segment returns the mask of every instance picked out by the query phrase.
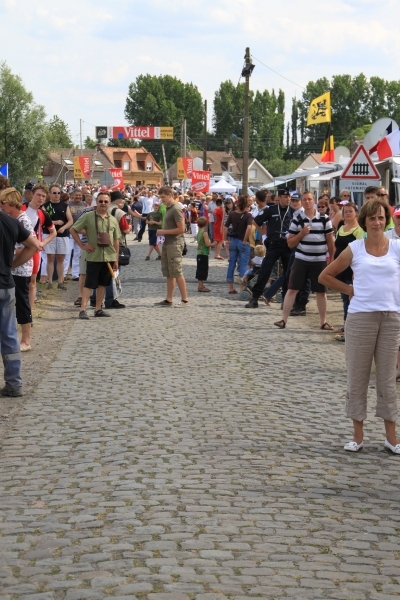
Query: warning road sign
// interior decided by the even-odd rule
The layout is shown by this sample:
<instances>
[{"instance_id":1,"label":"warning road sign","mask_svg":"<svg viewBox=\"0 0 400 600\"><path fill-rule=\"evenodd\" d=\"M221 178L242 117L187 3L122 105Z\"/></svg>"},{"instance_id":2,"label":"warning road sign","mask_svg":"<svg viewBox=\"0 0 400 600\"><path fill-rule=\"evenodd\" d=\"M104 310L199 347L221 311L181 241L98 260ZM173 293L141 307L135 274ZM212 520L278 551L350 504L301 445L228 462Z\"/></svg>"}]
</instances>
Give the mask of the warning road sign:
<instances>
[{"instance_id":1,"label":"warning road sign","mask_svg":"<svg viewBox=\"0 0 400 600\"><path fill-rule=\"evenodd\" d=\"M358 180L362 181L369 180L380 180L380 175L368 154L363 145L360 145L357 149L355 153L351 158L349 163L343 171L340 178L346 180Z\"/></svg>"}]
</instances>

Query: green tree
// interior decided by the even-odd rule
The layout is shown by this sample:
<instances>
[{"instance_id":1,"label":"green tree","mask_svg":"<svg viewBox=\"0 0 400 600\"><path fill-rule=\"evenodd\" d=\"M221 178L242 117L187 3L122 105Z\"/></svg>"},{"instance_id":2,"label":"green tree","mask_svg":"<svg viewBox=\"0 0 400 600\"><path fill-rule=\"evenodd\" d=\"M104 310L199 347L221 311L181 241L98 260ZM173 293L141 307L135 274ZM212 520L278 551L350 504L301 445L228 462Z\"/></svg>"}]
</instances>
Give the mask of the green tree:
<instances>
[{"instance_id":1,"label":"green tree","mask_svg":"<svg viewBox=\"0 0 400 600\"><path fill-rule=\"evenodd\" d=\"M275 177L286 174L292 173L299 165L299 161L296 159L291 159L285 160L281 158L274 158L269 160L262 160L260 161L267 170Z\"/></svg>"},{"instance_id":2,"label":"green tree","mask_svg":"<svg viewBox=\"0 0 400 600\"><path fill-rule=\"evenodd\" d=\"M184 83L178 79L169 75L157 76L147 74L138 76L134 82L130 84L125 109L125 116L130 125L171 126L175 128L175 140L179 139L182 116L186 119L186 126L187 136L192 138L201 134L203 126L203 101L201 95L196 86L191 83ZM170 164L179 151L176 143L164 142L168 163ZM152 144L152 152L159 163L162 159L162 141ZM146 141L141 144L146 146Z\"/></svg>"},{"instance_id":3,"label":"green tree","mask_svg":"<svg viewBox=\"0 0 400 600\"><path fill-rule=\"evenodd\" d=\"M49 147L52 149L59 148L72 148L73 144L70 133L69 129L66 123L55 114L49 122L47 128L47 135Z\"/></svg>"},{"instance_id":4,"label":"green tree","mask_svg":"<svg viewBox=\"0 0 400 600\"><path fill-rule=\"evenodd\" d=\"M213 124L216 137L220 137L232 139L232 133L239 138L243 138L244 100L245 90L245 86L242 82L236 86L229 80L221 83L220 87L215 93L213 107ZM250 93L250 104L254 95L252 91Z\"/></svg>"},{"instance_id":5,"label":"green tree","mask_svg":"<svg viewBox=\"0 0 400 600\"><path fill-rule=\"evenodd\" d=\"M108 146L117 147L134 148L138 148L140 147L140 143L132 139L125 139L113 138L108 140Z\"/></svg>"},{"instance_id":6,"label":"green tree","mask_svg":"<svg viewBox=\"0 0 400 600\"><path fill-rule=\"evenodd\" d=\"M90 138L90 136L87 136L84 141L84 148L87 149L95 149L99 142L100 141Z\"/></svg>"},{"instance_id":7,"label":"green tree","mask_svg":"<svg viewBox=\"0 0 400 600\"><path fill-rule=\"evenodd\" d=\"M20 77L13 74L4 61L0 66L0 164L8 162L11 181L16 185L20 185L29 175L39 173L45 159L48 147L47 133L48 129L44 107L35 103L32 94L26 90Z\"/></svg>"}]
</instances>

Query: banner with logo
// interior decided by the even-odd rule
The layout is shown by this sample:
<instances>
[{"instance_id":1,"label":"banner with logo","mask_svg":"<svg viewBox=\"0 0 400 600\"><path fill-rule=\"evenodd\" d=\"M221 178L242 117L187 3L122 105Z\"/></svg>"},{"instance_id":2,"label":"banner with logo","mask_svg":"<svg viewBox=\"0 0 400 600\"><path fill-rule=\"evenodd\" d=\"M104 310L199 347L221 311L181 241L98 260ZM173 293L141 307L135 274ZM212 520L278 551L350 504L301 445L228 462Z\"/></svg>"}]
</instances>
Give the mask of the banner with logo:
<instances>
[{"instance_id":1,"label":"banner with logo","mask_svg":"<svg viewBox=\"0 0 400 600\"><path fill-rule=\"evenodd\" d=\"M196 192L200 192L205 193L209 191L210 185L210 171L202 171L192 170L192 178L191 189Z\"/></svg>"},{"instance_id":2,"label":"banner with logo","mask_svg":"<svg viewBox=\"0 0 400 600\"><path fill-rule=\"evenodd\" d=\"M113 139L141 139L170 140L174 139L174 127L137 126L96 126L96 139L104 139L108 138Z\"/></svg>"},{"instance_id":3,"label":"banner with logo","mask_svg":"<svg viewBox=\"0 0 400 600\"><path fill-rule=\"evenodd\" d=\"M74 179L87 179L91 177L90 160L90 156L73 156L74 168Z\"/></svg>"},{"instance_id":4,"label":"banner with logo","mask_svg":"<svg viewBox=\"0 0 400 600\"><path fill-rule=\"evenodd\" d=\"M110 168L109 171L112 176L114 180L114 182L112 186L111 187L112 190L123 190L124 188L123 172L122 169L116 168Z\"/></svg>"},{"instance_id":5,"label":"banner with logo","mask_svg":"<svg viewBox=\"0 0 400 600\"><path fill-rule=\"evenodd\" d=\"M181 157L177 159L177 178L180 179L186 179L191 178L193 171L193 158L183 158Z\"/></svg>"}]
</instances>

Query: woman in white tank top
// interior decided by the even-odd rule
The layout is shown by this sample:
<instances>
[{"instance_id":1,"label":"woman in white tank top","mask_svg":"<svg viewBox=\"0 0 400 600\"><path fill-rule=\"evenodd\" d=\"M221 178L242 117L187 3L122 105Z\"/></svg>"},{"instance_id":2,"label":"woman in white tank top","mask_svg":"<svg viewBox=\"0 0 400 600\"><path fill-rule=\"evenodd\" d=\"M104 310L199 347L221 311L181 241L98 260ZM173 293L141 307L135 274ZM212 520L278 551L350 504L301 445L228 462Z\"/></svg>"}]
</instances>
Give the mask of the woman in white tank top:
<instances>
[{"instance_id":1,"label":"woman in white tank top","mask_svg":"<svg viewBox=\"0 0 400 600\"><path fill-rule=\"evenodd\" d=\"M353 418L354 432L353 440L344 446L346 451L358 452L363 446L363 423L366 417L368 388L373 358L376 366L376 416L383 418L386 432L384 448L395 454L400 454L400 444L396 438L395 423L398 415L396 381L397 354L400 340L400 240L389 240L383 233L391 218L391 212L387 203L377 199L368 201L361 209L359 217L359 226L368 233L366 238L352 242L320 275L319 281L330 288L349 295L350 301L345 328L347 377L346 416ZM349 285L339 281L336 276L348 267L352 268L354 276L353 284Z\"/></svg>"}]
</instances>

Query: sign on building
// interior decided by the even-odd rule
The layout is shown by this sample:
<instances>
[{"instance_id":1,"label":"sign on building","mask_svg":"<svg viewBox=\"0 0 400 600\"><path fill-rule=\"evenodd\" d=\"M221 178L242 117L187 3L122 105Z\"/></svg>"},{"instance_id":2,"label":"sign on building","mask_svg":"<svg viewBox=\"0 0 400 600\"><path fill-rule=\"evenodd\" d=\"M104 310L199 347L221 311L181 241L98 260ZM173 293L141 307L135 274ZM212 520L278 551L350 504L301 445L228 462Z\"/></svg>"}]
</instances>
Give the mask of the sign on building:
<instances>
[{"instance_id":1,"label":"sign on building","mask_svg":"<svg viewBox=\"0 0 400 600\"><path fill-rule=\"evenodd\" d=\"M163 140L172 140L174 136L174 128L172 127L135 126L96 126L96 139L120 139Z\"/></svg>"}]
</instances>

